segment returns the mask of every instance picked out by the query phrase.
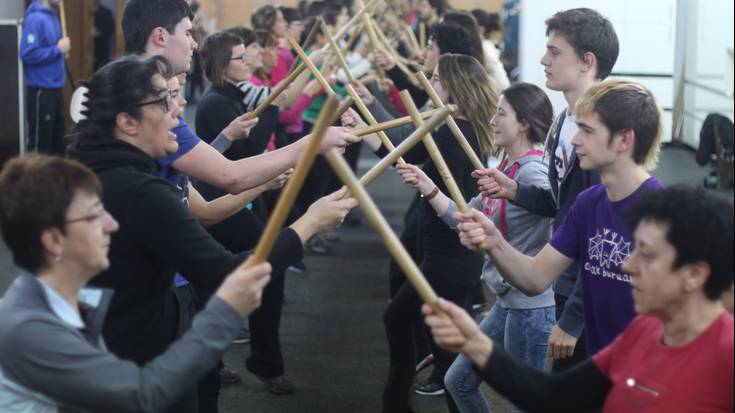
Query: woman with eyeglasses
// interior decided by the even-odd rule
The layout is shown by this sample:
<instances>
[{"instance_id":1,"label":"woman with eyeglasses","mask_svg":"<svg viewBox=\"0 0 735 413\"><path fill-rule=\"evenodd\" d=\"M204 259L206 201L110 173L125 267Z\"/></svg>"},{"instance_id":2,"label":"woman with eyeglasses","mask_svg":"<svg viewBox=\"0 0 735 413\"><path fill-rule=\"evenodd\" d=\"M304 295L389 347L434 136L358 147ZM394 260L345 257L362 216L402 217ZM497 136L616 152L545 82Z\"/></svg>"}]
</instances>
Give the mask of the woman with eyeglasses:
<instances>
[{"instance_id":1,"label":"woman with eyeglasses","mask_svg":"<svg viewBox=\"0 0 735 413\"><path fill-rule=\"evenodd\" d=\"M161 56L142 61L130 56L111 63L98 71L88 83L86 119L79 123L75 132L76 143L67 153L92 168L102 182L104 203L122 226L110 244L110 268L91 281L92 285L115 289L115 295L108 311L104 335L109 349L118 356L144 364L161 354L186 328L179 322L185 322L173 292L174 274L179 273L195 287L207 293L214 292L226 274L247 258L245 253L233 254L213 239L196 220L182 201L179 190L156 175L155 160L177 150L176 139L170 131L182 108L170 104L170 94L165 79L171 76L170 66ZM282 272L291 264L301 259L303 243L317 232L337 225L354 203L325 198L303 216L281 232L268 261L272 264L274 273ZM196 391L192 388L172 411L189 411L196 406Z\"/></svg>"},{"instance_id":2,"label":"woman with eyeglasses","mask_svg":"<svg viewBox=\"0 0 735 413\"><path fill-rule=\"evenodd\" d=\"M139 364L109 352L102 337L113 293L110 289L83 288L96 274L110 267L108 256L112 237L119 229L118 223L103 206L101 184L92 171L77 162L43 155L31 155L9 160L0 173L0 229L15 261L22 271L0 302L0 411L68 411L162 412L183 396L222 356L241 327L242 318L259 306L262 289L269 279L270 265L264 263L249 269L238 268L226 279L213 298L195 320L191 329L157 356ZM159 106L167 100L153 98L150 109L164 113Z\"/></svg>"}]
</instances>

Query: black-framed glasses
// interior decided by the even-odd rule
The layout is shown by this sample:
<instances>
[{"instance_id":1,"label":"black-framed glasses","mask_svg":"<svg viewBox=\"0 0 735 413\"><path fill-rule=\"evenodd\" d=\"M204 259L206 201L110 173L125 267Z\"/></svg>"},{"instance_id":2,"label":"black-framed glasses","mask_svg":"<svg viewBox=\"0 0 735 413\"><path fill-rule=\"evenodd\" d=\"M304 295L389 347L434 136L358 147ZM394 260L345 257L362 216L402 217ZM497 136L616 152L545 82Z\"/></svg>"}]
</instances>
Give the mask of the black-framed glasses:
<instances>
[{"instance_id":1,"label":"black-framed glasses","mask_svg":"<svg viewBox=\"0 0 735 413\"><path fill-rule=\"evenodd\" d=\"M98 212L92 213L81 217L69 219L64 221L64 224L70 224L80 222L85 222L90 223L99 222L108 212L103 206Z\"/></svg>"},{"instance_id":2,"label":"black-framed glasses","mask_svg":"<svg viewBox=\"0 0 735 413\"><path fill-rule=\"evenodd\" d=\"M166 95L161 98L149 101L142 102L131 106L131 108L141 107L143 106L155 104L162 104L165 113L167 113L171 110L172 106L172 98L171 91L167 91Z\"/></svg>"},{"instance_id":3,"label":"black-framed glasses","mask_svg":"<svg viewBox=\"0 0 735 413\"><path fill-rule=\"evenodd\" d=\"M229 60L231 61L235 61L238 60L242 62L243 63L245 63L246 59L246 54L242 54L242 55L230 58Z\"/></svg>"}]
</instances>

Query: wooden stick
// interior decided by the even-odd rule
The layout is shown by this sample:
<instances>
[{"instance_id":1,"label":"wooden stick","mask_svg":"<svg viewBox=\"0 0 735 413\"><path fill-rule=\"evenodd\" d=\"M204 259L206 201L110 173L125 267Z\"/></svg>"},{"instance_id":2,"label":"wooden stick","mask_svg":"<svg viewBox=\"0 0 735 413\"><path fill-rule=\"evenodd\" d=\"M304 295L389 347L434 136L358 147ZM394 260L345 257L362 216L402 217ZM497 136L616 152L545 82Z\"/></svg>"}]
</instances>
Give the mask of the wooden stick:
<instances>
[{"instance_id":1,"label":"wooden stick","mask_svg":"<svg viewBox=\"0 0 735 413\"><path fill-rule=\"evenodd\" d=\"M335 55L342 68L345 72L347 78L350 83L356 82L344 57L339 47L328 28L326 23L323 18L319 16L322 26L322 30L332 48Z\"/></svg>"},{"instance_id":2,"label":"wooden stick","mask_svg":"<svg viewBox=\"0 0 735 413\"><path fill-rule=\"evenodd\" d=\"M478 156L472 148L461 130L451 115L447 119L447 124L460 146L466 154L471 162L474 168L479 170L487 168L483 164ZM416 76L423 88L427 93L436 107L442 107L445 105L431 85L424 73L419 71Z\"/></svg>"},{"instance_id":3,"label":"wooden stick","mask_svg":"<svg viewBox=\"0 0 735 413\"><path fill-rule=\"evenodd\" d=\"M319 117L314 127L312 135L307 146L297 162L293 175L283 190L280 196L253 254L246 262L246 267L257 265L267 260L279 233L311 167L319 150L321 142L335 110L339 102L338 98L330 96L321 110Z\"/></svg>"},{"instance_id":4,"label":"wooden stick","mask_svg":"<svg viewBox=\"0 0 735 413\"><path fill-rule=\"evenodd\" d=\"M415 76L413 72L403 63L402 58L395 49L390 43L386 36L380 27L375 30L378 36L384 45L384 49L392 56L396 64L402 72L406 75L408 79L412 79Z\"/></svg>"},{"instance_id":5,"label":"wooden stick","mask_svg":"<svg viewBox=\"0 0 735 413\"><path fill-rule=\"evenodd\" d=\"M336 95L336 94L329 83L323 76L319 70L316 66L294 39L288 37L288 41L301 60L306 66L328 95Z\"/></svg>"},{"instance_id":6,"label":"wooden stick","mask_svg":"<svg viewBox=\"0 0 735 413\"><path fill-rule=\"evenodd\" d=\"M360 35L364 32L366 26L362 25L355 29L348 39L345 46L341 49L341 53L344 55L351 50L351 49L355 42L359 39ZM335 37L335 41L338 40Z\"/></svg>"},{"instance_id":7,"label":"wooden stick","mask_svg":"<svg viewBox=\"0 0 735 413\"><path fill-rule=\"evenodd\" d=\"M308 49L312 44L319 30L319 26L318 24L314 24L311 29L306 38L303 44L301 45L304 50Z\"/></svg>"},{"instance_id":8,"label":"wooden stick","mask_svg":"<svg viewBox=\"0 0 735 413\"><path fill-rule=\"evenodd\" d=\"M407 125L413 123L410 116L406 116L373 125L352 129L351 133L356 136L364 136L373 133ZM435 109L421 113L422 120L428 118L435 114L440 109Z\"/></svg>"},{"instance_id":9,"label":"wooden stick","mask_svg":"<svg viewBox=\"0 0 735 413\"><path fill-rule=\"evenodd\" d=\"M60 21L62 34L62 37L68 37L68 34L66 20L65 9L63 0L60 0L58 4L60 17Z\"/></svg>"},{"instance_id":10,"label":"wooden stick","mask_svg":"<svg viewBox=\"0 0 735 413\"><path fill-rule=\"evenodd\" d=\"M372 46L375 51L381 50L379 41L375 32L375 29L372 24L372 21L369 15L367 13L363 16L363 20L368 34L368 37ZM385 73L380 67L376 66L375 67L378 76L381 80L385 78ZM362 0L357 0L358 7L363 5Z\"/></svg>"},{"instance_id":11,"label":"wooden stick","mask_svg":"<svg viewBox=\"0 0 735 413\"><path fill-rule=\"evenodd\" d=\"M443 122L446 117L450 112L450 108L445 107L440 109L430 118L392 151L383 158L372 168L364 175L360 179L361 185L365 187L368 185L390 166L396 163L397 159L406 153L422 139L429 132Z\"/></svg>"},{"instance_id":12,"label":"wooden stick","mask_svg":"<svg viewBox=\"0 0 735 413\"><path fill-rule=\"evenodd\" d=\"M365 215L386 246L391 255L396 261L408 280L415 289L424 302L431 306L439 314L443 314L436 304L437 296L432 288L387 222L372 199L353 173L346 161L336 150L331 150L324 156L337 175L357 200Z\"/></svg>"},{"instance_id":13,"label":"wooden stick","mask_svg":"<svg viewBox=\"0 0 735 413\"><path fill-rule=\"evenodd\" d=\"M424 22L420 22L418 28L419 26L419 43L421 47L421 50L424 50L426 47L426 41L427 43L426 34L426 25Z\"/></svg>"},{"instance_id":14,"label":"wooden stick","mask_svg":"<svg viewBox=\"0 0 735 413\"><path fill-rule=\"evenodd\" d=\"M464 212L469 208L452 174L432 136L431 133L427 133L422 140L438 171L451 197L461 212ZM407 108L415 126L420 127L423 122L418 109L412 99L410 93L406 90L400 91L400 97L405 107Z\"/></svg>"},{"instance_id":15,"label":"wooden stick","mask_svg":"<svg viewBox=\"0 0 735 413\"><path fill-rule=\"evenodd\" d=\"M332 125L338 120L339 120L342 114L346 111L354 104L354 100L350 97L349 96L345 98L345 99L340 105L337 109L332 118L329 124Z\"/></svg>"},{"instance_id":16,"label":"wooden stick","mask_svg":"<svg viewBox=\"0 0 735 413\"><path fill-rule=\"evenodd\" d=\"M351 84L346 85L346 90L351 97L353 98L358 109L365 118L369 125L377 125L378 122L369 110ZM383 130L377 131L376 132L379 138L388 151L394 151L395 147ZM405 164L405 162L402 158L398 158L398 164Z\"/></svg>"},{"instance_id":17,"label":"wooden stick","mask_svg":"<svg viewBox=\"0 0 735 413\"><path fill-rule=\"evenodd\" d=\"M271 90L271 92L262 103L258 105L254 111L249 114L248 119L252 119L259 116L302 72L307 68L303 65L299 65L296 69L292 71L289 75ZM288 40L293 40L289 38Z\"/></svg>"}]
</instances>

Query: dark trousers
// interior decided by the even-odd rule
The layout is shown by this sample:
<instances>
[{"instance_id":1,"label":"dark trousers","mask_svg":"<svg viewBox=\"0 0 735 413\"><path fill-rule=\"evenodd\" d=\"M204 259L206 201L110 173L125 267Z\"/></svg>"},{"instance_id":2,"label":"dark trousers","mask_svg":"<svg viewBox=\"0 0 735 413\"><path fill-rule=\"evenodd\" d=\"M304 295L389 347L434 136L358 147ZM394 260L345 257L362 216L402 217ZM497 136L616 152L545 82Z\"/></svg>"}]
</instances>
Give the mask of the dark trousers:
<instances>
[{"instance_id":1,"label":"dark trousers","mask_svg":"<svg viewBox=\"0 0 735 413\"><path fill-rule=\"evenodd\" d=\"M383 394L383 413L403 413L409 411L409 394L415 371L415 347L413 331L411 327L422 320L420 309L422 302L412 285L405 283L397 292L384 314L383 319L388 341L390 357L390 365L388 377ZM438 295L464 307L470 298L472 289L477 283L482 265L482 256L464 249L453 249L448 251L434 252L426 251L421 264L421 270ZM432 373L432 381L443 383L443 378L456 355L442 350L430 339L432 353L434 354L434 369Z\"/></svg>"},{"instance_id":2,"label":"dark trousers","mask_svg":"<svg viewBox=\"0 0 735 413\"><path fill-rule=\"evenodd\" d=\"M246 366L249 371L257 375L268 377L284 375L284 364L281 349L279 333L285 285L285 272L271 274L271 279L264 289L260 308L249 316L249 323L251 338L251 354L246 361ZM230 251L237 252L247 251L254 248L263 230L263 223L254 212L246 209L208 229L215 239Z\"/></svg>"},{"instance_id":3,"label":"dark trousers","mask_svg":"<svg viewBox=\"0 0 735 413\"><path fill-rule=\"evenodd\" d=\"M42 153L63 156L65 151L63 137L65 132L62 89L47 89L31 87L26 87L27 107L28 133L27 151L34 151Z\"/></svg>"},{"instance_id":4,"label":"dark trousers","mask_svg":"<svg viewBox=\"0 0 735 413\"><path fill-rule=\"evenodd\" d=\"M552 367L552 372L559 372L573 367L588 358L588 355L586 349L586 339L584 329L577 342L572 356L566 358L553 360ZM561 295L555 294L555 302L556 320L560 319L568 298Z\"/></svg>"}]
</instances>

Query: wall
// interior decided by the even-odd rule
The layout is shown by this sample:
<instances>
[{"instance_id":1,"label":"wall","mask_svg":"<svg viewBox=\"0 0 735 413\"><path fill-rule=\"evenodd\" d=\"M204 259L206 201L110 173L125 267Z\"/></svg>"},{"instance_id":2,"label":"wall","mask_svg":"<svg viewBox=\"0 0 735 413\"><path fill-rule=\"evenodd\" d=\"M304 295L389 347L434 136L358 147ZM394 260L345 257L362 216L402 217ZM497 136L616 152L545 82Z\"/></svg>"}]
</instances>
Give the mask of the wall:
<instances>
[{"instance_id":1,"label":"wall","mask_svg":"<svg viewBox=\"0 0 735 413\"><path fill-rule=\"evenodd\" d=\"M22 0L2 0L0 3L0 19L15 19L22 18L24 14L25 6L25 2Z\"/></svg>"}]
</instances>

